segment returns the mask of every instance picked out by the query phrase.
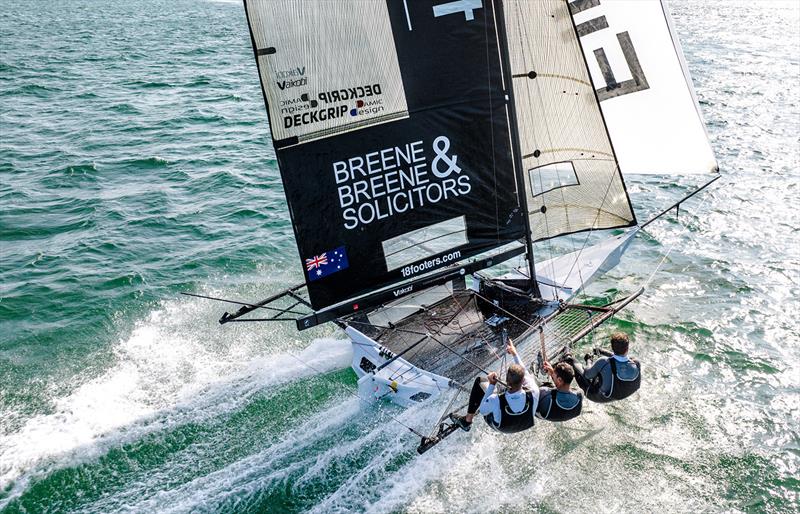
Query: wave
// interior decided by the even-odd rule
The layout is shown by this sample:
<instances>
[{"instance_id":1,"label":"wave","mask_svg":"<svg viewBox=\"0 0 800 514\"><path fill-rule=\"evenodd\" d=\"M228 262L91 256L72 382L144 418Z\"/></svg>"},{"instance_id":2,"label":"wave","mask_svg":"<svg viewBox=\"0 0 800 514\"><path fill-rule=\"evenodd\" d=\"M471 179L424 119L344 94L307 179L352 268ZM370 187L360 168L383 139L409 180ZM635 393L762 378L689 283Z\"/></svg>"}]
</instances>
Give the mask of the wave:
<instances>
[{"instance_id":1,"label":"wave","mask_svg":"<svg viewBox=\"0 0 800 514\"><path fill-rule=\"evenodd\" d=\"M155 89L170 88L174 86L171 83L155 81L139 80L131 80L124 83L124 85L131 86L138 88L145 89Z\"/></svg>"},{"instance_id":2,"label":"wave","mask_svg":"<svg viewBox=\"0 0 800 514\"><path fill-rule=\"evenodd\" d=\"M124 161L122 164L141 169L153 169L166 167L172 163L164 158L157 156L152 156L147 158L133 159Z\"/></svg>"},{"instance_id":3,"label":"wave","mask_svg":"<svg viewBox=\"0 0 800 514\"><path fill-rule=\"evenodd\" d=\"M208 419L239 408L264 389L314 374L348 367L351 356L350 343L344 340L316 339L296 357L292 352L276 351L271 355L256 345L253 337L238 337L228 340L213 340L222 336L206 302L172 301L155 310L115 347L115 364L99 376L78 385L71 394L52 400L53 412L32 416L15 432L2 435L0 448L0 510L24 493L31 482L57 470L96 460L113 448L140 439L149 434ZM0 416L17 416L11 412L1 412ZM208 319L208 324L198 323L197 319Z\"/></svg>"}]
</instances>

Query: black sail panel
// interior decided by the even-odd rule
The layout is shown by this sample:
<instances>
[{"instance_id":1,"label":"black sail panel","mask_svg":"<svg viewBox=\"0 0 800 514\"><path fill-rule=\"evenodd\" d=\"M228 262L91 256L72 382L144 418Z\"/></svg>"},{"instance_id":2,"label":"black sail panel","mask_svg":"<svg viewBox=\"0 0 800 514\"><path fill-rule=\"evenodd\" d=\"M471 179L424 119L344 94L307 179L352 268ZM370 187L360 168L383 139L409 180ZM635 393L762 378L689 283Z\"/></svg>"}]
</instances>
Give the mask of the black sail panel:
<instances>
[{"instance_id":1,"label":"black sail panel","mask_svg":"<svg viewBox=\"0 0 800 514\"><path fill-rule=\"evenodd\" d=\"M317 310L411 278L524 237L525 229L516 189L505 94L491 0L474 0L454 2L294 1L247 0L246 7L278 159L312 305Z\"/></svg>"}]
</instances>

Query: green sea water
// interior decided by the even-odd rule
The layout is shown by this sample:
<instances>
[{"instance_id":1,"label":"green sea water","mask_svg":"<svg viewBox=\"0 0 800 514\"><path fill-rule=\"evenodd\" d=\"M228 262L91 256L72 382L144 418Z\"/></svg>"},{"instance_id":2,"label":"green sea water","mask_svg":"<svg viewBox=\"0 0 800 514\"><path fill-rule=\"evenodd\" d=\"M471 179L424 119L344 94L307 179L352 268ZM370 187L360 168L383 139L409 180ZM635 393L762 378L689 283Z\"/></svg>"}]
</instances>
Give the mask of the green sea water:
<instances>
[{"instance_id":1,"label":"green sea water","mask_svg":"<svg viewBox=\"0 0 800 514\"><path fill-rule=\"evenodd\" d=\"M800 49L800 5L793 1L676 1L670 3L723 177L714 187L638 237L618 268L593 286L596 295L635 290L657 269L646 294L596 337L620 328L630 333L647 373L644 387L633 401L591 408L569 426L540 425L525 434L506 438L476 427L417 457L415 437L393 419L426 428L442 405L422 405L406 411L391 405L365 407L357 398L349 344L334 326L298 333L290 326L247 324L218 326L224 305L180 296L181 290L253 301L302 279L242 7L239 2L79 0L64 2L0 0L0 512L533 512L800 512ZM698 183L694 178L630 177L627 185L640 220L678 199ZM542 254L567 248L538 247Z\"/></svg>"}]
</instances>

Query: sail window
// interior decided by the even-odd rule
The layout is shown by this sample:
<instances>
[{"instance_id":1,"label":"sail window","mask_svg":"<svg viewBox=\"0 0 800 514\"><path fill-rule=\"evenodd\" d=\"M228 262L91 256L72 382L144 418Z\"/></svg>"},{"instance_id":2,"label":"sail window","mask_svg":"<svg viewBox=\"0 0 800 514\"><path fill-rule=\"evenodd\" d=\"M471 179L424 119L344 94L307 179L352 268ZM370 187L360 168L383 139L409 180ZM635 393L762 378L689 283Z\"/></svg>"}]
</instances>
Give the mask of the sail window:
<instances>
[{"instance_id":1,"label":"sail window","mask_svg":"<svg viewBox=\"0 0 800 514\"><path fill-rule=\"evenodd\" d=\"M382 243L387 269L390 271L463 245L468 243L466 232L466 222L464 216L460 216L415 230L387 240Z\"/></svg>"},{"instance_id":2,"label":"sail window","mask_svg":"<svg viewBox=\"0 0 800 514\"><path fill-rule=\"evenodd\" d=\"M554 163L529 170L529 177L532 190L532 196L537 196L558 188L575 185L580 185L572 161Z\"/></svg>"}]
</instances>

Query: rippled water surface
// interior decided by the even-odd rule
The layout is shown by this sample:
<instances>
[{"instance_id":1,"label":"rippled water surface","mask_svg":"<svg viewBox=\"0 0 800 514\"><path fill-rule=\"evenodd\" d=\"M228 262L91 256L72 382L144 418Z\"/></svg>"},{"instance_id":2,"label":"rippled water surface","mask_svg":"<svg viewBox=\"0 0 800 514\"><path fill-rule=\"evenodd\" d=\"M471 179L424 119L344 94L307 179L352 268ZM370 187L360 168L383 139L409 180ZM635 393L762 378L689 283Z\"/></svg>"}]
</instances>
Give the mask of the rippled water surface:
<instances>
[{"instance_id":1,"label":"rippled water surface","mask_svg":"<svg viewBox=\"0 0 800 514\"><path fill-rule=\"evenodd\" d=\"M363 408L355 396L355 375L349 368L350 346L333 326L298 334L289 326L261 325L218 326L221 305L177 295L184 290L248 299L260 298L301 278L242 8L239 3L176 0L40 2L0 1L0 512L314 511L429 512L741 511L798 512L800 505L800 141L800 6L795 2L672 2L672 10L724 178L711 189L637 239L621 265L594 287L594 294L634 290L661 264L645 295L602 332L627 330L646 369L647 382L635 400L612 406L592 406L577 422L561 427L544 424L520 436L500 437L481 428L454 437L420 458L412 435L392 417L412 426L427 427L442 406ZM627 183L641 220L690 191L696 180L633 177Z\"/></svg>"}]
</instances>

